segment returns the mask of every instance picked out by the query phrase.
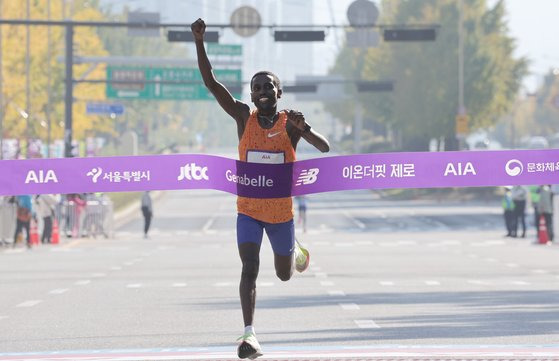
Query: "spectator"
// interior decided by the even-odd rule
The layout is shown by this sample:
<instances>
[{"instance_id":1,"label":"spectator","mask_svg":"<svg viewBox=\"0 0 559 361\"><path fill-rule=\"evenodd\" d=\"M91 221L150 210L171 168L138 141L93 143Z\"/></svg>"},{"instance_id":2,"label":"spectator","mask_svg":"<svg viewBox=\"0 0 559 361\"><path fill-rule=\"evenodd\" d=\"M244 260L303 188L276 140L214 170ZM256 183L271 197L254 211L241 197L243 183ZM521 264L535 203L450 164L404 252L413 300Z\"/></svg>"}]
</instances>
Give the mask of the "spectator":
<instances>
[{"instance_id":1,"label":"spectator","mask_svg":"<svg viewBox=\"0 0 559 361\"><path fill-rule=\"evenodd\" d=\"M144 238L148 239L148 233L153 215L153 210L151 197L149 191L145 191L147 192L144 192L141 200L141 209L144 219Z\"/></svg>"},{"instance_id":2,"label":"spectator","mask_svg":"<svg viewBox=\"0 0 559 361\"><path fill-rule=\"evenodd\" d=\"M14 235L13 247L15 247L19 236L24 228L26 232L26 244L28 248L31 248L30 237L30 223L32 216L32 205L31 196L27 195L16 196L15 201L17 205L16 229Z\"/></svg>"},{"instance_id":3,"label":"spectator","mask_svg":"<svg viewBox=\"0 0 559 361\"><path fill-rule=\"evenodd\" d=\"M306 196L302 195L300 196L296 196L295 199L298 205L298 223L302 225L304 234L305 232L306 234L307 216L307 201Z\"/></svg>"},{"instance_id":4,"label":"spectator","mask_svg":"<svg viewBox=\"0 0 559 361\"><path fill-rule=\"evenodd\" d=\"M511 235L513 237L517 237L518 231L519 221L522 227L522 233L521 237L524 238L526 237L526 230L525 215L526 201L527 191L524 186L517 186L512 187L512 199L514 203L512 221L512 226L513 231Z\"/></svg>"},{"instance_id":5,"label":"spectator","mask_svg":"<svg viewBox=\"0 0 559 361\"><path fill-rule=\"evenodd\" d=\"M540 200L539 188L541 187L534 185L533 186L529 186L530 198L534 212L534 224L536 231L536 238L537 238L539 222L538 204Z\"/></svg>"},{"instance_id":6,"label":"spectator","mask_svg":"<svg viewBox=\"0 0 559 361\"><path fill-rule=\"evenodd\" d=\"M559 230L559 184L554 184L556 185L551 185L552 197L553 209L552 207L553 213L553 220L552 224L554 230Z\"/></svg>"},{"instance_id":7,"label":"spectator","mask_svg":"<svg viewBox=\"0 0 559 361\"><path fill-rule=\"evenodd\" d=\"M540 195L540 199L538 203L538 213L544 217L548 235L548 239L553 242L554 236L552 220L553 211L552 204L552 196L551 189L549 185L543 185L545 186L540 186L540 190L539 195Z\"/></svg>"},{"instance_id":8,"label":"spectator","mask_svg":"<svg viewBox=\"0 0 559 361\"><path fill-rule=\"evenodd\" d=\"M43 219L43 230L41 238L41 244L51 243L52 231L53 219L55 207L57 203L56 199L52 195L46 194L41 195L37 195L35 198L35 203L37 212L37 215Z\"/></svg>"},{"instance_id":9,"label":"spectator","mask_svg":"<svg viewBox=\"0 0 559 361\"><path fill-rule=\"evenodd\" d=\"M506 187L502 202L502 206L504 211L504 215L505 225L507 232L506 237L516 237L515 222L514 220L515 216L515 205L510 187Z\"/></svg>"}]
</instances>

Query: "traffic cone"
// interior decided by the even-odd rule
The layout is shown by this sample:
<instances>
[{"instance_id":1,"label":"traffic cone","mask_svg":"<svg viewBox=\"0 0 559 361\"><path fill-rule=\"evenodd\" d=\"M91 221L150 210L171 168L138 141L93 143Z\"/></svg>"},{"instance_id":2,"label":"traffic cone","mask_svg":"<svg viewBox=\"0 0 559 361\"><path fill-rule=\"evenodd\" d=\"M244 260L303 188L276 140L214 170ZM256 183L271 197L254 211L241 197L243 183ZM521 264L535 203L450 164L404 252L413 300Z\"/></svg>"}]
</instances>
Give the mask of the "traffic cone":
<instances>
[{"instance_id":1,"label":"traffic cone","mask_svg":"<svg viewBox=\"0 0 559 361\"><path fill-rule=\"evenodd\" d=\"M37 222L33 220L31 220L30 223L30 244L33 245L38 245L39 243L39 236L38 231Z\"/></svg>"},{"instance_id":2,"label":"traffic cone","mask_svg":"<svg viewBox=\"0 0 559 361\"><path fill-rule=\"evenodd\" d=\"M53 221L53 225L51 239L51 244L59 244L60 239L59 232L58 222L56 218Z\"/></svg>"},{"instance_id":3,"label":"traffic cone","mask_svg":"<svg viewBox=\"0 0 559 361\"><path fill-rule=\"evenodd\" d=\"M549 240L548 236L548 232L547 229L544 215L542 214L539 219L538 234L538 238L539 244L547 244Z\"/></svg>"}]
</instances>

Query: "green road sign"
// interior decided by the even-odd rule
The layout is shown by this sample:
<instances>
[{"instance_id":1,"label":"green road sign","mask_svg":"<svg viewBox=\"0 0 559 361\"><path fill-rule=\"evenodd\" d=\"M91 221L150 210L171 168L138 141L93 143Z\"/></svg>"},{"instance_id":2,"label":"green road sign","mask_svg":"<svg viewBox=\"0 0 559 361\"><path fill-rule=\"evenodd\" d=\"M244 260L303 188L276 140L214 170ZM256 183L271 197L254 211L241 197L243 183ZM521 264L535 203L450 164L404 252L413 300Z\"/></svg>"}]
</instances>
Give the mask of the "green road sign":
<instances>
[{"instance_id":1,"label":"green road sign","mask_svg":"<svg viewBox=\"0 0 559 361\"><path fill-rule=\"evenodd\" d=\"M208 55L220 55L241 56L242 54L242 45L225 44L211 43L207 43L207 51Z\"/></svg>"},{"instance_id":2,"label":"green road sign","mask_svg":"<svg viewBox=\"0 0 559 361\"><path fill-rule=\"evenodd\" d=\"M117 67L107 66L107 79L113 82L107 83L106 92L106 98L161 100L210 100L214 99L203 83L200 72L197 68L152 68L130 67ZM241 69L214 69L215 77L227 86L235 97L240 98L241 94Z\"/></svg>"}]
</instances>

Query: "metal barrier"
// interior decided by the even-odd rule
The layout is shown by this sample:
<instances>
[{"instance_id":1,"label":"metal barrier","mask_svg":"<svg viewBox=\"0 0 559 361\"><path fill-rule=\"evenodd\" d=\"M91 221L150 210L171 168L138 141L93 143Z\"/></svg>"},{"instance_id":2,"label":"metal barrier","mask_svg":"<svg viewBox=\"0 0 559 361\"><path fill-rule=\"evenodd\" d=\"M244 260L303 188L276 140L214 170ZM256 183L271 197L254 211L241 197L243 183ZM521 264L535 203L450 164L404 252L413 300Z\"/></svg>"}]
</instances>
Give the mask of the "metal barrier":
<instances>
[{"instance_id":1,"label":"metal barrier","mask_svg":"<svg viewBox=\"0 0 559 361\"><path fill-rule=\"evenodd\" d=\"M4 197L0 196L0 242L5 243L9 243L13 241L14 234L16 225L16 211L17 207L15 203L10 203L9 201L10 197Z\"/></svg>"},{"instance_id":2,"label":"metal barrier","mask_svg":"<svg viewBox=\"0 0 559 361\"><path fill-rule=\"evenodd\" d=\"M55 219L58 221L60 236L65 236L66 238L89 237L99 237L112 238L114 234L114 216L112 199L105 195L98 196L93 194L87 194L84 199L67 198L63 195L63 200L57 203L54 212ZM11 197L0 197L0 242L3 244L12 244L14 237L16 222L16 216L17 204L8 202ZM43 219L37 216L38 227L40 233L43 229Z\"/></svg>"}]
</instances>

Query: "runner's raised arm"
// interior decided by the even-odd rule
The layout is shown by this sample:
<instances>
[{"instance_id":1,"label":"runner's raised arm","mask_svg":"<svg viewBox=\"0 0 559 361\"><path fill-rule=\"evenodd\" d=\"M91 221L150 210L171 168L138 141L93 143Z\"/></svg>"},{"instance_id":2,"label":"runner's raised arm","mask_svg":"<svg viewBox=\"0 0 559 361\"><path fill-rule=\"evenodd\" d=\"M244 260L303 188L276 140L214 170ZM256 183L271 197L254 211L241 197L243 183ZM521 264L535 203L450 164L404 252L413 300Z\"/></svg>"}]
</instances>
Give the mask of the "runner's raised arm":
<instances>
[{"instance_id":1,"label":"runner's raised arm","mask_svg":"<svg viewBox=\"0 0 559 361\"><path fill-rule=\"evenodd\" d=\"M234 98L225 86L217 80L212 70L211 64L207 56L204 46L204 35L206 27L205 22L200 18L190 25L195 41L199 68L205 85L211 92L213 94L220 105L228 114L236 120L238 124L242 123L244 126L244 122L250 113L250 109L248 105Z\"/></svg>"}]
</instances>

